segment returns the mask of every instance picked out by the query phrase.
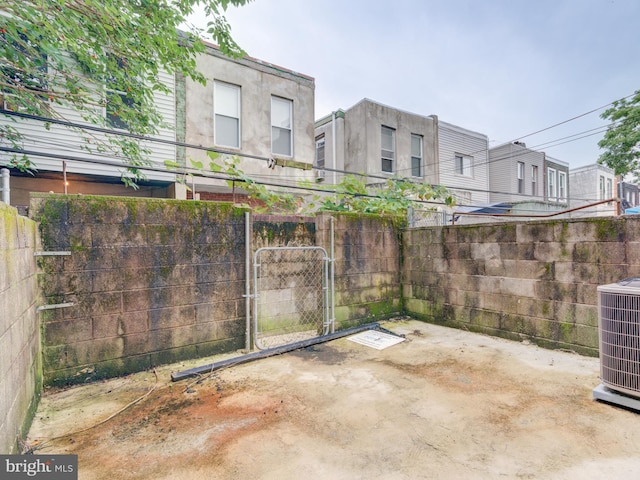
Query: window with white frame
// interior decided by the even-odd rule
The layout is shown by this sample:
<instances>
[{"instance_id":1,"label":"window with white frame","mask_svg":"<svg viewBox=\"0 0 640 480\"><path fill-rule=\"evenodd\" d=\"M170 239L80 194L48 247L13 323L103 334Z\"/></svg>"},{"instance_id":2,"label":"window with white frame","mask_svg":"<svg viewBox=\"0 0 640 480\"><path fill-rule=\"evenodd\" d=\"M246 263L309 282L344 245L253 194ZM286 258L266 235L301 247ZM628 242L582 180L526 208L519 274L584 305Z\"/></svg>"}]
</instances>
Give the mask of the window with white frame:
<instances>
[{"instance_id":1,"label":"window with white frame","mask_svg":"<svg viewBox=\"0 0 640 480\"><path fill-rule=\"evenodd\" d=\"M472 176L472 170L473 158L467 155L455 154L454 160L455 162L455 173L459 175L470 177Z\"/></svg>"},{"instance_id":2,"label":"window with white frame","mask_svg":"<svg viewBox=\"0 0 640 480\"><path fill-rule=\"evenodd\" d=\"M389 127L383 126L381 128L381 168L382 172L393 173L394 169L395 153L395 130Z\"/></svg>"},{"instance_id":3,"label":"window with white frame","mask_svg":"<svg viewBox=\"0 0 640 480\"><path fill-rule=\"evenodd\" d=\"M599 177L599 200L605 200L605 177L601 175Z\"/></svg>"},{"instance_id":4,"label":"window with white frame","mask_svg":"<svg viewBox=\"0 0 640 480\"><path fill-rule=\"evenodd\" d=\"M538 166L536 165L532 165L531 173L532 177L531 182L531 192L533 196L537 196L538 194L538 185L537 181L538 177Z\"/></svg>"},{"instance_id":5,"label":"window with white frame","mask_svg":"<svg viewBox=\"0 0 640 480\"><path fill-rule=\"evenodd\" d=\"M557 173L555 169L551 168L548 168L547 173L548 196L548 200L553 200L557 199L556 176Z\"/></svg>"},{"instance_id":6,"label":"window with white frame","mask_svg":"<svg viewBox=\"0 0 640 480\"><path fill-rule=\"evenodd\" d=\"M524 193L524 178L525 166L523 162L517 162L517 191L520 195Z\"/></svg>"},{"instance_id":7,"label":"window with white frame","mask_svg":"<svg viewBox=\"0 0 640 480\"><path fill-rule=\"evenodd\" d=\"M239 86L219 81L215 81L214 86L214 141L215 145L235 148L240 148L241 130L241 90Z\"/></svg>"},{"instance_id":8,"label":"window with white frame","mask_svg":"<svg viewBox=\"0 0 640 480\"><path fill-rule=\"evenodd\" d=\"M562 202L566 202L567 198L567 176L566 172L558 171L558 201Z\"/></svg>"},{"instance_id":9,"label":"window with white frame","mask_svg":"<svg viewBox=\"0 0 640 480\"><path fill-rule=\"evenodd\" d=\"M613 198L613 179L609 178L607 178L606 181L606 199L610 199Z\"/></svg>"},{"instance_id":10,"label":"window with white frame","mask_svg":"<svg viewBox=\"0 0 640 480\"><path fill-rule=\"evenodd\" d=\"M422 177L423 149L423 136L415 134L411 134L411 175L414 177Z\"/></svg>"},{"instance_id":11,"label":"window with white frame","mask_svg":"<svg viewBox=\"0 0 640 480\"><path fill-rule=\"evenodd\" d=\"M292 128L293 122L292 116L293 112L293 101L279 97L271 96L271 114L272 136L272 153L285 156L293 156L293 132Z\"/></svg>"}]
</instances>

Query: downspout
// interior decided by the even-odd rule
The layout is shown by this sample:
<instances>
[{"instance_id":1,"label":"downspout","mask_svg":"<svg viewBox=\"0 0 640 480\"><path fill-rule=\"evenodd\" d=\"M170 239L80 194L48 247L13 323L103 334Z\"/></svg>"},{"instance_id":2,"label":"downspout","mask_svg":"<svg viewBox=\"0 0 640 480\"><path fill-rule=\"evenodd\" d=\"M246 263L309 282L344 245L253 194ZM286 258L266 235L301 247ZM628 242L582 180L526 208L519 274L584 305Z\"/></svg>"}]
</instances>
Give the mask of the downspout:
<instances>
[{"instance_id":1,"label":"downspout","mask_svg":"<svg viewBox=\"0 0 640 480\"><path fill-rule=\"evenodd\" d=\"M245 318L246 322L245 337L245 348L247 352L251 352L251 283L250 279L251 273L251 236L252 238L250 213L248 210L245 214L245 296Z\"/></svg>"},{"instance_id":2,"label":"downspout","mask_svg":"<svg viewBox=\"0 0 640 480\"><path fill-rule=\"evenodd\" d=\"M434 121L434 149L435 157L434 161L435 165L435 181L430 183L438 185L441 184L439 175L440 169L440 163L439 140L439 120L437 115L431 115ZM425 179L427 173L425 167Z\"/></svg>"},{"instance_id":3,"label":"downspout","mask_svg":"<svg viewBox=\"0 0 640 480\"><path fill-rule=\"evenodd\" d=\"M623 177L622 175L618 175L614 177L616 181L616 185L617 197L621 201L617 202L617 211L616 213L618 216L623 214L622 207L622 200L624 200L623 194L622 183Z\"/></svg>"},{"instance_id":4,"label":"downspout","mask_svg":"<svg viewBox=\"0 0 640 480\"><path fill-rule=\"evenodd\" d=\"M335 245L334 241L335 233L335 226L334 224L335 220L332 215L330 218L330 275L329 283L330 293L330 317L331 333L335 333Z\"/></svg>"},{"instance_id":5,"label":"downspout","mask_svg":"<svg viewBox=\"0 0 640 480\"><path fill-rule=\"evenodd\" d=\"M63 190L65 195L68 194L68 190L67 173L67 166L66 161L64 161L62 162L63 172Z\"/></svg>"},{"instance_id":6,"label":"downspout","mask_svg":"<svg viewBox=\"0 0 640 480\"><path fill-rule=\"evenodd\" d=\"M8 168L3 168L1 172L2 174L2 180L0 190L2 193L2 201L7 204L10 204L10 172Z\"/></svg>"},{"instance_id":7,"label":"downspout","mask_svg":"<svg viewBox=\"0 0 640 480\"><path fill-rule=\"evenodd\" d=\"M332 182L335 186L337 183L337 171L336 173L337 167L336 149L337 151L336 144L336 122L337 118L336 115L336 111L332 111L332 157L333 167L332 178Z\"/></svg>"}]
</instances>

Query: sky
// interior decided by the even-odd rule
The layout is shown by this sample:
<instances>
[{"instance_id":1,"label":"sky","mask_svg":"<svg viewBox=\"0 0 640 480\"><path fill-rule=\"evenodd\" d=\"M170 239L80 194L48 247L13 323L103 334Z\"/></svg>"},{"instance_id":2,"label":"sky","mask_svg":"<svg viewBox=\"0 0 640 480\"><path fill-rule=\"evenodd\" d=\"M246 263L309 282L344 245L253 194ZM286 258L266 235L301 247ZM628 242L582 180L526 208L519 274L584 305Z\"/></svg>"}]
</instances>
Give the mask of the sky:
<instances>
[{"instance_id":1,"label":"sky","mask_svg":"<svg viewBox=\"0 0 640 480\"><path fill-rule=\"evenodd\" d=\"M605 106L640 89L639 0L396 0L392 2L376 0L255 0L241 7L229 7L225 15L231 26L232 36L250 56L313 77L315 81L315 118L319 119L337 109L347 109L364 98L419 115L437 115L440 120L488 135L491 147L517 140L569 164L570 168L594 164L602 152L597 145L608 122L600 118ZM195 25L206 24L201 14L190 18Z\"/></svg>"}]
</instances>

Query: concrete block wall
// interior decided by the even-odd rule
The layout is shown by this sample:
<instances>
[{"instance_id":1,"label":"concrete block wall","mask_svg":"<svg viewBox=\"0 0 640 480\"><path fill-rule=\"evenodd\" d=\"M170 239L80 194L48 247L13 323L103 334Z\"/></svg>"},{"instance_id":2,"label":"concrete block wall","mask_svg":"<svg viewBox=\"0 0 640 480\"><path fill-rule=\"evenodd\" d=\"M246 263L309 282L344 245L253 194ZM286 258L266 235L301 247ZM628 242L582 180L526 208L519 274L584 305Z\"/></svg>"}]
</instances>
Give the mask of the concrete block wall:
<instances>
[{"instance_id":1,"label":"concrete block wall","mask_svg":"<svg viewBox=\"0 0 640 480\"><path fill-rule=\"evenodd\" d=\"M597 303L596 286L616 282L627 277L640 275L640 218L628 216L591 218L575 220L409 229L403 233L403 294L406 312L411 315L439 323L514 339L528 338L544 347L563 348L594 356L598 354Z\"/></svg>"},{"instance_id":2,"label":"concrete block wall","mask_svg":"<svg viewBox=\"0 0 640 480\"><path fill-rule=\"evenodd\" d=\"M316 233L318 245L324 247L330 255L330 241L331 219L333 217L335 237L335 300L336 330L385 318L402 311L402 295L400 279L400 242L399 231L390 218L363 214L324 213L317 216Z\"/></svg>"},{"instance_id":3,"label":"concrete block wall","mask_svg":"<svg viewBox=\"0 0 640 480\"><path fill-rule=\"evenodd\" d=\"M38 291L37 268L34 254L38 248L37 226L35 222L19 215L16 209L0 202L0 453L16 453L18 449L18 438L23 437L29 427L37 406L42 384L42 367L40 358L40 333L37 310L40 299Z\"/></svg>"},{"instance_id":4,"label":"concrete block wall","mask_svg":"<svg viewBox=\"0 0 640 480\"><path fill-rule=\"evenodd\" d=\"M244 211L225 203L113 197L87 197L39 194L32 197L31 216L40 223L43 245L47 250L70 251L71 256L43 258L41 284L47 303L74 303L72 307L48 311L43 317L43 359L45 384L72 383L144 370L154 365L240 349L245 346L245 226Z\"/></svg>"}]
</instances>

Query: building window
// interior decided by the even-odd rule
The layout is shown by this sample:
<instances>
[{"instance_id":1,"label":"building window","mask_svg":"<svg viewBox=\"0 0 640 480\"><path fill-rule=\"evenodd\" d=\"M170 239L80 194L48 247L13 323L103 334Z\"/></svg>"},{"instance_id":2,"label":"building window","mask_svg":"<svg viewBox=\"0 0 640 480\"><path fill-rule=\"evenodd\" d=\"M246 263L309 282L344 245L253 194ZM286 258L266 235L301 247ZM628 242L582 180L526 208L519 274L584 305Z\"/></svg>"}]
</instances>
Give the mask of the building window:
<instances>
[{"instance_id":1,"label":"building window","mask_svg":"<svg viewBox=\"0 0 640 480\"><path fill-rule=\"evenodd\" d=\"M599 200L605 200L605 179L603 175L599 176Z\"/></svg>"},{"instance_id":2,"label":"building window","mask_svg":"<svg viewBox=\"0 0 640 480\"><path fill-rule=\"evenodd\" d=\"M48 58L46 54L23 33L17 33L19 39L7 39L5 33L0 33L0 41L7 44L9 54L0 59L0 70L6 83L0 86L0 108L13 111L23 111L28 110L28 106L19 94L21 89L40 95L43 103L48 107L48 85L47 78L48 68L47 64Z\"/></svg>"},{"instance_id":3,"label":"building window","mask_svg":"<svg viewBox=\"0 0 640 480\"><path fill-rule=\"evenodd\" d=\"M324 135L316 138L315 146L316 144L315 153L316 151L315 160L315 164L317 168L324 169L325 167L325 139Z\"/></svg>"},{"instance_id":4,"label":"building window","mask_svg":"<svg viewBox=\"0 0 640 480\"><path fill-rule=\"evenodd\" d=\"M135 104L134 100L124 92L108 89L107 90L108 99L106 107L106 117L107 125L114 129L129 130L129 124L122 116L122 107L133 108Z\"/></svg>"},{"instance_id":5,"label":"building window","mask_svg":"<svg viewBox=\"0 0 640 480\"><path fill-rule=\"evenodd\" d=\"M558 201L562 202L566 202L567 198L567 176L566 172L562 172L558 171Z\"/></svg>"},{"instance_id":6,"label":"building window","mask_svg":"<svg viewBox=\"0 0 640 480\"><path fill-rule=\"evenodd\" d=\"M112 75L106 80L106 105L105 112L107 125L114 129L129 130L130 126L123 112L131 112L135 105L135 101L131 95L122 90L128 78L127 67L127 60L113 55L109 55L109 62L114 62L117 66L118 70L118 74Z\"/></svg>"},{"instance_id":7,"label":"building window","mask_svg":"<svg viewBox=\"0 0 640 480\"><path fill-rule=\"evenodd\" d=\"M524 173L525 167L523 162L517 162L517 191L520 195L524 193Z\"/></svg>"},{"instance_id":8,"label":"building window","mask_svg":"<svg viewBox=\"0 0 640 480\"><path fill-rule=\"evenodd\" d=\"M609 178L607 178L606 181L606 199L610 199L613 198L613 179Z\"/></svg>"},{"instance_id":9,"label":"building window","mask_svg":"<svg viewBox=\"0 0 640 480\"><path fill-rule=\"evenodd\" d=\"M423 149L423 137L415 134L411 134L411 175L414 177L422 177Z\"/></svg>"},{"instance_id":10,"label":"building window","mask_svg":"<svg viewBox=\"0 0 640 480\"><path fill-rule=\"evenodd\" d=\"M538 174L538 166L534 165L532 166L531 175L532 175L531 184L532 195L537 197L538 193L538 186L537 182Z\"/></svg>"},{"instance_id":11,"label":"building window","mask_svg":"<svg viewBox=\"0 0 640 480\"><path fill-rule=\"evenodd\" d=\"M214 85L214 142L216 145L234 148L240 148L241 128L240 122L241 116L241 90L239 86L234 85L222 82L216 81Z\"/></svg>"},{"instance_id":12,"label":"building window","mask_svg":"<svg viewBox=\"0 0 640 480\"><path fill-rule=\"evenodd\" d=\"M472 157L467 156L458 154L456 154L454 159L455 163L455 173L459 175L470 177L472 176Z\"/></svg>"},{"instance_id":13,"label":"building window","mask_svg":"<svg viewBox=\"0 0 640 480\"><path fill-rule=\"evenodd\" d=\"M395 151L395 130L385 126L381 126L381 159L382 163L381 166L382 172L393 173L394 169Z\"/></svg>"},{"instance_id":14,"label":"building window","mask_svg":"<svg viewBox=\"0 0 640 480\"><path fill-rule=\"evenodd\" d=\"M552 168L548 168L547 173L548 195L548 200L553 200L557 199L556 182L556 170Z\"/></svg>"},{"instance_id":15,"label":"building window","mask_svg":"<svg viewBox=\"0 0 640 480\"><path fill-rule=\"evenodd\" d=\"M293 146L292 116L293 108L293 101L278 97L272 96L271 107L272 143L272 153L287 156L292 156Z\"/></svg>"}]
</instances>

